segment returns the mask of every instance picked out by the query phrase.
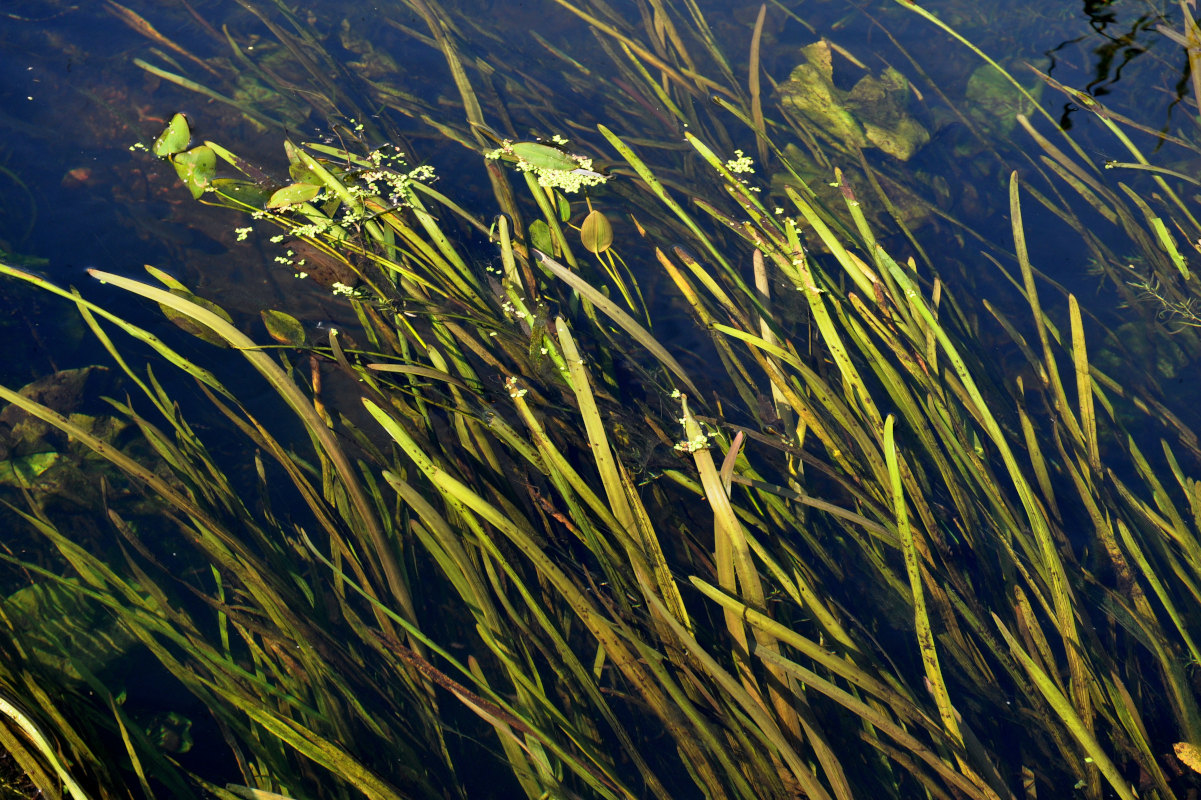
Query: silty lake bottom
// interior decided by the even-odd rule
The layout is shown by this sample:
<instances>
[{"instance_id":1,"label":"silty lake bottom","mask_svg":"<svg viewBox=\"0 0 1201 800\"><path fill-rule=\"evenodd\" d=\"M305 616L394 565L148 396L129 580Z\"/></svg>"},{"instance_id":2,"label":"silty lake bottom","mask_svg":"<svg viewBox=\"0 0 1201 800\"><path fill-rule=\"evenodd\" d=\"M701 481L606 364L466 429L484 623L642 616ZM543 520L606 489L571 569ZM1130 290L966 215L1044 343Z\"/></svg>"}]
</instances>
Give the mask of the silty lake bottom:
<instances>
[{"instance_id":1,"label":"silty lake bottom","mask_svg":"<svg viewBox=\"0 0 1201 800\"><path fill-rule=\"evenodd\" d=\"M6 797L685 797L1190 798L1200 788L1201 445L1197 438L1197 168L1201 38L1189 3L980 4L797 2L758 4L568 1L289 5L282 2L14 2L0 9L0 322L8 344L0 353L0 788Z\"/></svg>"}]
</instances>

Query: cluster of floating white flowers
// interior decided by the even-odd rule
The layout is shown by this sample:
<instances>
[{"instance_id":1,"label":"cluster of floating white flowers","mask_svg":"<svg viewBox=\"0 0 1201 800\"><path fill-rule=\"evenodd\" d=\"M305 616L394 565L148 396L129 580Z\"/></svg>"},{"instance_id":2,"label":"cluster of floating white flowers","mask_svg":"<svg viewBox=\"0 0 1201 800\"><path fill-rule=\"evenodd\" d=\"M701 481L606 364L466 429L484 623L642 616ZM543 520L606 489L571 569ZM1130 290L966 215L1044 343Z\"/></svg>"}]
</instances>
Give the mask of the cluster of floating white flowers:
<instances>
[{"instance_id":1,"label":"cluster of floating white flowers","mask_svg":"<svg viewBox=\"0 0 1201 800\"><path fill-rule=\"evenodd\" d=\"M710 446L710 440L718 435L715 430L706 431L702 430L691 438L679 441L674 446L674 450L686 453L694 453L706 449ZM686 397L677 389L670 394L671 399L680 400L685 414L687 414ZM687 434L689 420L687 416L676 418Z\"/></svg>"},{"instance_id":2,"label":"cluster of floating white flowers","mask_svg":"<svg viewBox=\"0 0 1201 800\"><path fill-rule=\"evenodd\" d=\"M512 398L517 399L524 397L528 393L527 389L519 387L516 377L510 376L505 381L505 386Z\"/></svg>"},{"instance_id":3,"label":"cluster of floating white flowers","mask_svg":"<svg viewBox=\"0 0 1201 800\"><path fill-rule=\"evenodd\" d=\"M709 440L713 434L700 433L691 440L681 441L677 442L674 446L675 450L688 453L692 453L709 448Z\"/></svg>"},{"instance_id":4,"label":"cluster of floating white flowers","mask_svg":"<svg viewBox=\"0 0 1201 800\"><path fill-rule=\"evenodd\" d=\"M725 163L726 168L732 173L736 175L743 174L754 174L754 160L741 149L734 150L735 157L732 159L728 159ZM740 177L739 181L751 192L761 192L761 187L751 185L748 180Z\"/></svg>"},{"instance_id":5,"label":"cluster of floating white flowers","mask_svg":"<svg viewBox=\"0 0 1201 800\"><path fill-rule=\"evenodd\" d=\"M730 172L737 174L754 172L754 164L753 159L749 156L745 155L744 151L740 149L735 149L735 158L727 160L725 163Z\"/></svg>"},{"instance_id":6,"label":"cluster of floating white flowers","mask_svg":"<svg viewBox=\"0 0 1201 800\"><path fill-rule=\"evenodd\" d=\"M295 238L316 238L332 228L333 222L326 224L312 223L305 225L292 225L289 230L289 234L281 234L270 237L269 241L276 244L283 242L290 235Z\"/></svg>"},{"instance_id":7,"label":"cluster of floating white flowers","mask_svg":"<svg viewBox=\"0 0 1201 800\"><path fill-rule=\"evenodd\" d=\"M427 183L433 181L436 177L433 166L421 165L407 169L408 165L404 160L404 152L386 153L382 147L368 154L367 159L378 168L358 174L358 182L347 187L352 195L365 198L374 197L387 198L388 203L393 206L402 206L409 205L407 199L413 183Z\"/></svg>"},{"instance_id":8,"label":"cluster of floating white flowers","mask_svg":"<svg viewBox=\"0 0 1201 800\"><path fill-rule=\"evenodd\" d=\"M518 171L533 173L539 185L545 188L556 188L566 193L575 193L585 188L604 184L610 177L593 170L593 159L570 153L555 146L531 142L517 142L505 139L499 148L485 153L485 157L492 160L503 159L512 163ZM563 146L569 140L557 135L551 138L552 145Z\"/></svg>"},{"instance_id":9,"label":"cluster of floating white flowers","mask_svg":"<svg viewBox=\"0 0 1201 800\"><path fill-rule=\"evenodd\" d=\"M429 183L436 179L434 168L428 165L409 166L402 151L388 152L389 144L370 152L363 158L370 166L356 171L346 168L337 176L353 202L342 203L335 215L322 219L310 211L301 217L291 218L285 213L290 207L308 203L318 207L335 196L329 187L313 187L293 200L284 200L267 208L254 211L249 215L255 220L270 220L286 228L285 232L272 235L268 241L278 245L289 239L314 240L330 234L343 237L347 228L368 221L382 206L401 208L411 206L414 183ZM300 279L308 277L308 273L298 270L305 265L304 259L296 259L294 250L289 249L274 258L277 263L297 269L294 276ZM335 283L330 289L336 296L361 297L361 292L345 284ZM253 225L233 229L238 242L245 241L254 231ZM307 183L303 179L284 189L305 188Z\"/></svg>"}]
</instances>

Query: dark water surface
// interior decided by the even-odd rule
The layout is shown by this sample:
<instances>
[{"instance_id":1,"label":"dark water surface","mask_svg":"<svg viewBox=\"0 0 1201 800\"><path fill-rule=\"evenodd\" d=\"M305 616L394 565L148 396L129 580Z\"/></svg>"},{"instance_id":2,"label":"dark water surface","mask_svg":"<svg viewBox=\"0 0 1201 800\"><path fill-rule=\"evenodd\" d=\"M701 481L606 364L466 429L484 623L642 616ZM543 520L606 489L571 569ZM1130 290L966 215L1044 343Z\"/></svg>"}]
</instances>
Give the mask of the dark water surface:
<instances>
[{"instance_id":1,"label":"dark water surface","mask_svg":"<svg viewBox=\"0 0 1201 800\"><path fill-rule=\"evenodd\" d=\"M186 111L202 136L215 138L248 158L278 164L281 133L300 139L327 135L345 116L321 115L294 99L259 95L254 77L230 83L235 64L228 44L213 37L226 24L240 43L259 41L259 51L274 47L268 29L235 2L131 3L124 6L189 53L219 65L213 73L145 34L108 3L10 2L0 12L0 169L0 245L5 251L47 261L42 270L57 280L74 280L86 265L128 273L149 262L187 276L199 290L269 292L262 255L232 247L231 231L216 227L190 204L170 169L129 146L151 141L174 111ZM1171 21L1172 5L1130 0L1108 3L937 3L929 6L1006 67L1032 63L1068 86L1089 89L1114 110L1156 126L1172 127L1183 110L1175 101L1186 90L1180 49L1153 31L1156 21ZM959 94L971 63L965 50L893 2L853 3L812 1L788 4L801 23L775 9L769 14L763 41L763 67L772 80L783 81L798 62L798 48L824 35L865 61L907 67L897 43L950 95ZM344 68L364 75L361 40L396 65L377 64L369 76L420 96L435 106L454 91L442 56L389 25L417 26L412 15L385 4L314 3L302 7L329 52L361 65ZM475 52L499 64L516 63L555 92L549 105L562 123L601 116L579 83L567 88L531 31L586 59L598 49L576 18L552 3L477 3L479 23L495 30L495 42L474 40ZM418 161L432 161L457 190L484 198L478 166L431 138L429 129L390 110L371 109L353 85L346 89L362 110L378 112L376 137L385 131L405 133ZM757 5L707 3L705 13L739 73L745 74L746 53ZM137 67L139 58L262 108L286 127L263 130L228 107L162 80ZM1066 124L1091 124L1061 95L1043 97L1048 112ZM923 152L923 162L940 163L939 149L955 136L944 131ZM547 135L529 118L514 121L522 134ZM1125 158L1115 142L1106 138L1097 155ZM984 204L997 204L990 186L981 188ZM296 93L328 90L298 82ZM361 48L357 53L340 46L342 40ZM355 39L341 35L344 24Z\"/></svg>"},{"instance_id":2,"label":"dark water surface","mask_svg":"<svg viewBox=\"0 0 1201 800\"><path fill-rule=\"evenodd\" d=\"M282 251L259 235L238 243L239 217L195 206L168 166L132 146L149 144L174 112L186 112L200 138L212 138L253 162L282 172L281 139L331 140L356 116L365 124L364 147L392 142L415 162L434 165L448 194L486 218L495 212L478 154L447 141L416 117L413 108L435 117L457 103L457 93L441 52L408 34L423 27L420 18L398 4L305 3L296 16L331 58L324 84L299 68L262 21L237 2L140 3L11 2L0 13L0 251L56 281L90 287L85 267L138 275L145 263L182 278L196 293L253 318L259 309L286 302L310 323L347 320L348 308L273 261ZM853 3L811 0L772 7L765 20L761 56L767 105L779 100L771 91L801 60L799 49L824 36L875 71L895 65L918 86L920 115L934 137L907 165L926 196L938 194L945 210L1004 251L1011 247L1005 185L1010 169L1025 170L1036 155L1024 133L994 143L1001 160L981 153L930 87L957 103L979 58L895 2ZM1089 90L1112 109L1156 129L1175 130L1188 117L1186 65L1179 46L1155 32L1156 24L1175 24L1173 4L1134 0L1100 3L978 3L950 0L929 7L1034 90L1040 83L1024 65L1035 66L1069 87ZM546 94L541 108L492 122L498 134L525 137L567 133L584 149L599 146L594 126L601 121L622 135L669 140L680 135L679 125L643 97L620 107L597 105L592 82L612 80L601 71L573 76L535 37L602 69L607 60L582 22L553 2L459 3L478 30L464 34L468 54L492 64L502 96L507 78ZM56 365L80 331L47 330L43 298L0 285L15 313L7 329L29 345L0 353L10 385ZM1098 287L1085 254L1050 215L1035 213L1026 220L1038 268L1083 296ZM744 81L756 4L700 4L739 81ZM1045 90L1039 96L1050 118L1069 128L1096 161L1130 158L1117 141L1063 95ZM154 76L134 60L175 73L237 101L234 107ZM278 73L291 92L273 93L248 66L252 61ZM406 113L380 105L377 85L412 97ZM964 241L962 232L944 224L921 233L926 242ZM753 138L723 144L753 151ZM480 240L480 259L493 258L492 246ZM265 3L262 16L287 26ZM1157 143L1144 136L1139 144L1152 153ZM245 50L236 56L223 30ZM1149 178L1122 176L1137 187ZM847 70L846 87L862 72ZM1091 312L1106 315L1104 299ZM897 254L912 252L898 239Z\"/></svg>"},{"instance_id":3,"label":"dark water surface","mask_svg":"<svg viewBox=\"0 0 1201 800\"><path fill-rule=\"evenodd\" d=\"M431 163L440 177L438 188L484 218L495 212L480 155L446 140L410 110L462 115L444 57L409 31L424 30L421 20L398 4L310 2L295 14L338 62L325 67L326 85L295 67L262 20L238 2L83 2L11 0L0 4L0 259L28 267L62 285L69 284L168 335L176 334L156 313L93 284L86 267L137 276L145 263L162 268L230 311L242 327L261 338L258 310L285 305L308 324L352 320L348 305L274 260L281 250L259 234L238 242L239 217L195 204L170 167L136 146L149 144L175 111L186 112L200 138L214 139L255 163L284 172L281 139L332 140L363 123L362 138L372 148L391 140L415 163ZM934 221L918 235L921 241L953 245L963 272L980 251L1011 251L1006 185L1010 169L1027 170L1036 148L1019 129L996 146L999 157L974 152L960 124L944 116L946 106L926 88L932 83L957 100L979 59L896 2L788 1L769 7L762 43L762 67L772 83L783 83L800 60L800 49L823 36L876 71L889 64L910 75L925 72L920 107L934 137L907 165L928 186L942 185L943 208L982 237L974 241L954 225ZM1175 4L1134 1L1068 3L941 0L927 6L1034 88L1040 82L1022 66L1028 63L1068 86L1088 91L1114 110L1155 129L1195 131L1182 49L1155 31L1157 23L1179 28ZM596 104L588 83L616 79L601 72L569 76L533 34L589 65L607 61L581 21L553 2L447 3L471 12L477 28L464 33L468 54L492 63L502 95L508 66L524 90L545 86L543 106L527 105L510 120L490 120L498 132L528 138L565 132L586 148L598 144L595 125L602 121L624 136L680 142L682 130L652 102L618 108ZM89 335L64 317L62 305L0 281L1 383L14 387L55 369L82 366L98 357ZM1025 222L1038 268L1089 301L1089 311L1104 319L1120 319L1119 301L1090 270L1089 255L1051 214L1033 212ZM745 77L756 3L702 2L701 7L737 75ZM1130 157L1094 118L1048 88L1040 99L1051 118L1072 131L1097 161ZM237 108L160 78L135 63L135 59L181 75L235 100ZM293 93L274 94L231 49L226 32L249 59L280 74ZM976 278L982 291L997 288L1001 305L1015 300L981 257ZM389 109L378 101L380 84L411 98ZM483 237L463 231L483 262L496 256ZM1172 374L1181 397L1193 390L1183 366ZM149 708L164 700L154 689L138 697ZM206 344L180 343L213 362ZM753 153L753 136L727 144ZM220 759L204 766L223 776L229 764ZM1154 153L1155 137L1140 134L1139 145ZM262 3L263 15L280 22L270 3ZM910 246L897 235L895 251L906 255ZM1190 171L1196 164L1172 162L1175 170ZM244 367L231 355L230 375ZM1145 175L1123 177L1143 186Z\"/></svg>"}]
</instances>

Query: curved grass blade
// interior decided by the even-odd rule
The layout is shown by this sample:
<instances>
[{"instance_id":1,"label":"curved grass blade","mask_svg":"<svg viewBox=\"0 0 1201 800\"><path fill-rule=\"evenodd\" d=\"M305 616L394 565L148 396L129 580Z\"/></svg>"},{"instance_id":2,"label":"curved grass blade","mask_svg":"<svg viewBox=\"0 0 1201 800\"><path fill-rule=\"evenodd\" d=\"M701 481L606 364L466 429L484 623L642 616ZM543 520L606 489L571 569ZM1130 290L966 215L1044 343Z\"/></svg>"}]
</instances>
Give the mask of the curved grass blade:
<instances>
[{"instance_id":1,"label":"curved grass blade","mask_svg":"<svg viewBox=\"0 0 1201 800\"><path fill-rule=\"evenodd\" d=\"M51 766L73 800L89 800L89 796L67 770L59 757L57 748L48 740L35 723L24 711L2 694L0 694L0 713L10 719L30 740L41 754Z\"/></svg>"},{"instance_id":2,"label":"curved grass blade","mask_svg":"<svg viewBox=\"0 0 1201 800\"><path fill-rule=\"evenodd\" d=\"M692 394L700 396L700 392L679 363L649 332L607 297L566 267L539 250L533 250L535 255L543 266L578 292L586 299L604 313L655 357L669 370L679 378Z\"/></svg>"},{"instance_id":3,"label":"curved grass blade","mask_svg":"<svg viewBox=\"0 0 1201 800\"><path fill-rule=\"evenodd\" d=\"M1108 782L1120 800L1136 800L1135 793L1093 735L1088 725L1082 720L1069 700L1061 693L1054 680L1043 671L1026 652L995 612L992 616L995 625L1008 645L1011 653L1021 664L1039 691L1052 707L1068 730L1088 756L1089 761L1083 766L1083 770L1089 769L1089 763L1096 767Z\"/></svg>"},{"instance_id":4,"label":"curved grass blade","mask_svg":"<svg viewBox=\"0 0 1201 800\"><path fill-rule=\"evenodd\" d=\"M943 675L926 605L921 566L915 541L915 535L909 522L908 511L905 498L895 437L895 417L891 414L885 419L884 434L884 447L891 485L894 515L901 540L905 564L911 592L915 619L915 632L928 686L935 699L943 726L957 753L965 750L963 734L960 730ZM982 781L960 757L959 768L972 780L979 785Z\"/></svg>"},{"instance_id":5,"label":"curved grass blade","mask_svg":"<svg viewBox=\"0 0 1201 800\"><path fill-rule=\"evenodd\" d=\"M241 352L296 414L333 464L375 549L374 556L382 568L390 591L412 619L416 616L407 586L375 511L367 498L352 466L343 449L310 401L276 362L251 339L215 313L166 291L121 276L90 269L89 274L100 280L174 309L208 328Z\"/></svg>"}]
</instances>

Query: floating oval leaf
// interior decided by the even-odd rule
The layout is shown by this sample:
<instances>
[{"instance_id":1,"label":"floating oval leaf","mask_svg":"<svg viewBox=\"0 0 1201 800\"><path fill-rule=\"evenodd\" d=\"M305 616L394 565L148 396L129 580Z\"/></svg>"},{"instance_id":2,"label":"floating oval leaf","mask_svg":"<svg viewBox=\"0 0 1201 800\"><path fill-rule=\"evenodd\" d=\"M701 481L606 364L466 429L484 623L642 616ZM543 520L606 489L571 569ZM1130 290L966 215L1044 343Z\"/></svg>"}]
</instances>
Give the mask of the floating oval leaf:
<instances>
[{"instance_id":1,"label":"floating oval leaf","mask_svg":"<svg viewBox=\"0 0 1201 800\"><path fill-rule=\"evenodd\" d=\"M176 113L168 123L166 127L154 141L152 148L154 155L161 158L170 156L185 150L191 138L191 131L186 119L182 113Z\"/></svg>"},{"instance_id":2,"label":"floating oval leaf","mask_svg":"<svg viewBox=\"0 0 1201 800\"><path fill-rule=\"evenodd\" d=\"M300 346L305 344L307 338L302 324L294 317L284 312L270 309L266 309L259 312L270 337L283 345Z\"/></svg>"},{"instance_id":3,"label":"floating oval leaf","mask_svg":"<svg viewBox=\"0 0 1201 800\"><path fill-rule=\"evenodd\" d=\"M609 249L613 240L613 233L611 224L607 217L599 210L593 209L582 222L580 233L581 241L585 249L594 254L599 254Z\"/></svg>"},{"instance_id":4,"label":"floating oval leaf","mask_svg":"<svg viewBox=\"0 0 1201 800\"><path fill-rule=\"evenodd\" d=\"M511 149L513 154L521 161L527 163L535 169L558 170L575 170L579 165L572 156L555 147L535 142L522 142L512 145Z\"/></svg>"},{"instance_id":5,"label":"floating oval leaf","mask_svg":"<svg viewBox=\"0 0 1201 800\"><path fill-rule=\"evenodd\" d=\"M188 151L176 154L172 159L175 168L180 179L190 191L197 200L204 192L215 174L216 168L216 154L206 146L202 145Z\"/></svg>"},{"instance_id":6,"label":"floating oval leaf","mask_svg":"<svg viewBox=\"0 0 1201 800\"><path fill-rule=\"evenodd\" d=\"M278 190L273 193L267 203L267 208L277 209L306 202L313 199L323 187L307 183L294 183Z\"/></svg>"}]
</instances>

